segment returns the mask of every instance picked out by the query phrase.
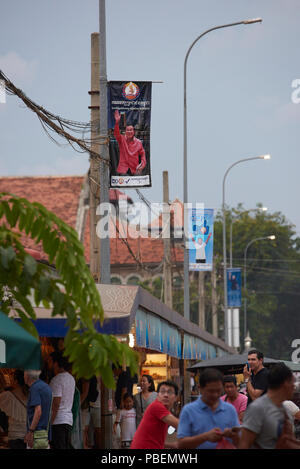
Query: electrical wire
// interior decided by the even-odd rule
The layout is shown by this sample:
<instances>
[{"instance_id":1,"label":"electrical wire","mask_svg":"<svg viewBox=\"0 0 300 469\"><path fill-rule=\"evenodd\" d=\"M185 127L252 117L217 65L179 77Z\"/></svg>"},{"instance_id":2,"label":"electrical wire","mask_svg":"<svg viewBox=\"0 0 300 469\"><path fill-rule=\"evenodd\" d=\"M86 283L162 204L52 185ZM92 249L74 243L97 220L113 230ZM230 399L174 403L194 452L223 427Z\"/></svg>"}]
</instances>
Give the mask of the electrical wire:
<instances>
[{"instance_id":1,"label":"electrical wire","mask_svg":"<svg viewBox=\"0 0 300 469\"><path fill-rule=\"evenodd\" d=\"M69 131L82 134L88 131L90 131L93 124L75 121L63 118L50 112L27 97L23 91L15 86L5 75L0 69L0 79L4 81L6 90L9 95L14 95L21 99L24 102L25 106L35 113L41 122L42 126L48 137L58 145L62 145L53 138L50 134L50 131L53 131L61 137L67 140L68 144L71 145L74 150L79 153L89 152L91 158L95 158L96 160L100 160L104 163L110 165L108 160L92 150L89 146L91 139L80 138L80 139L75 137L68 132ZM108 144L108 138L99 136L96 141L103 139L103 144ZM76 148L72 145L76 145L80 148Z\"/></svg>"}]
</instances>

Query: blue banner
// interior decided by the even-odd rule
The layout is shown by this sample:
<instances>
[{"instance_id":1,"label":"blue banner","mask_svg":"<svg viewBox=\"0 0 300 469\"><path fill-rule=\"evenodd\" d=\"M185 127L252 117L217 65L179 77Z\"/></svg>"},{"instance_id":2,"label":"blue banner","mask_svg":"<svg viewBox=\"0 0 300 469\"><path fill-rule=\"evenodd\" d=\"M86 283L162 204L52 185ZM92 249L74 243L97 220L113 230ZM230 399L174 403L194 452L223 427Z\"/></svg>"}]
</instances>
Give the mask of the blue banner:
<instances>
[{"instance_id":1,"label":"blue banner","mask_svg":"<svg viewBox=\"0 0 300 469\"><path fill-rule=\"evenodd\" d=\"M241 269L239 268L229 268L231 269L227 269L227 289L228 307L237 307L237 308L242 306L241 301Z\"/></svg>"},{"instance_id":2,"label":"blue banner","mask_svg":"<svg viewBox=\"0 0 300 469\"><path fill-rule=\"evenodd\" d=\"M214 216L213 209L191 208L189 212L189 271L211 271L213 263L213 234Z\"/></svg>"}]
</instances>

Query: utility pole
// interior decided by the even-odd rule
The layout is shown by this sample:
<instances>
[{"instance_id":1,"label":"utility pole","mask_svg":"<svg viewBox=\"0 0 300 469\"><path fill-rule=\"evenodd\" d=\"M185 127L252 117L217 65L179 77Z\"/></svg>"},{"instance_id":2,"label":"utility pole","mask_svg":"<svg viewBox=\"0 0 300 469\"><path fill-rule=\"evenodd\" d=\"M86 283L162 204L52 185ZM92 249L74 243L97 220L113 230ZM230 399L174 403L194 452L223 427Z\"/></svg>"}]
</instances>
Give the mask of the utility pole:
<instances>
[{"instance_id":1,"label":"utility pole","mask_svg":"<svg viewBox=\"0 0 300 469\"><path fill-rule=\"evenodd\" d=\"M100 143L100 153L101 157L100 166L100 212L100 216L106 216L109 209L109 151L108 140L107 117L107 78L106 55L106 23L105 0L99 0L99 57L100 75L99 79L100 125L99 133ZM113 408L112 399L112 390L104 386L101 381L101 413L102 441L104 449L112 449L112 412ZM100 238L100 282L103 284L110 284L110 245L109 226L107 226L107 236Z\"/></svg>"},{"instance_id":2,"label":"utility pole","mask_svg":"<svg viewBox=\"0 0 300 469\"><path fill-rule=\"evenodd\" d=\"M96 233L96 227L100 217L95 214L100 203L99 178L99 160L94 157L90 157L89 183L90 191L89 197L90 213L90 271L96 283L100 282L100 240ZM99 33L93 33L91 36L91 90L89 93L91 96L91 104L89 107L91 110L91 151L100 155L99 134L99 118L100 120L99 91L100 70L99 63Z\"/></svg>"},{"instance_id":3,"label":"utility pole","mask_svg":"<svg viewBox=\"0 0 300 469\"><path fill-rule=\"evenodd\" d=\"M218 337L218 326L217 307L218 302L217 293L217 285L216 264L216 259L213 259L213 266L211 275L212 289L212 334L216 337Z\"/></svg>"},{"instance_id":4,"label":"utility pole","mask_svg":"<svg viewBox=\"0 0 300 469\"><path fill-rule=\"evenodd\" d=\"M97 234L96 231L97 224L101 217L96 213L100 204L100 191L102 180L100 169L100 158L91 157L90 162L89 178L90 194L90 270L96 283L100 283L101 279L100 269L101 259L101 241ZM94 153L100 154L100 100L99 96L100 72L100 60L99 33L93 33L91 36L91 90L89 93L91 96L91 104L89 107L91 110L91 148ZM102 443L102 449L111 448L111 431L109 419L110 415L107 404L109 401L111 391L105 388L101 379L101 413Z\"/></svg>"},{"instance_id":5,"label":"utility pole","mask_svg":"<svg viewBox=\"0 0 300 469\"><path fill-rule=\"evenodd\" d=\"M198 274L198 311L199 317L198 322L199 326L202 330L206 330L205 317L205 272L203 271L199 271Z\"/></svg>"},{"instance_id":6,"label":"utility pole","mask_svg":"<svg viewBox=\"0 0 300 469\"><path fill-rule=\"evenodd\" d=\"M162 225L162 229L164 249L163 275L164 289L164 303L172 309L172 274L171 251L171 242L170 238L171 234L170 225L170 218L171 220L169 201L169 189L168 172L164 170L163 175L163 204Z\"/></svg>"}]
</instances>

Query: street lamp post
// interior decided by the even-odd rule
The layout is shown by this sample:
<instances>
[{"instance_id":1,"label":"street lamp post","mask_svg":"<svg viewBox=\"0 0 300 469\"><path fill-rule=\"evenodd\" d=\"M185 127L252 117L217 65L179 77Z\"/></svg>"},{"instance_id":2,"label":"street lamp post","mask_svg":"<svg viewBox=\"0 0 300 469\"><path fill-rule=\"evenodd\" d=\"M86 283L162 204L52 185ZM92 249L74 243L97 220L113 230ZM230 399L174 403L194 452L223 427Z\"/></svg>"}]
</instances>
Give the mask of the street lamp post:
<instances>
[{"instance_id":1,"label":"street lamp post","mask_svg":"<svg viewBox=\"0 0 300 469\"><path fill-rule=\"evenodd\" d=\"M239 160L231 165L227 170L223 178L222 203L223 225L223 264L224 286L224 323L225 339L225 343L229 344L230 340L229 341L228 326L228 312L227 289L227 265L226 242L226 221L225 198L225 186L226 178L230 170L235 166L242 163L258 159L262 159L267 160L272 157L269 155L262 155L260 156L247 158Z\"/></svg>"},{"instance_id":2,"label":"street lamp post","mask_svg":"<svg viewBox=\"0 0 300 469\"><path fill-rule=\"evenodd\" d=\"M275 235L272 235L264 237L259 237L252 240L248 243L244 251L244 340L246 340L247 334L247 307L246 288L246 284L247 286L246 279L246 267L247 251L248 249L254 242L268 239L273 240L277 237Z\"/></svg>"},{"instance_id":3,"label":"street lamp post","mask_svg":"<svg viewBox=\"0 0 300 469\"><path fill-rule=\"evenodd\" d=\"M184 318L190 320L189 307L189 262L187 245L188 231L188 214L186 205L188 201L187 170L187 100L186 93L187 71L187 63L189 55L194 45L204 36L210 32L215 30L244 24L245 25L262 22L261 17L256 19L244 20L239 22L217 26L207 30L197 37L190 46L186 54L184 62L184 106L183 127L184 139L183 160L183 191L184 213L184 231L183 235L184 241Z\"/></svg>"}]
</instances>

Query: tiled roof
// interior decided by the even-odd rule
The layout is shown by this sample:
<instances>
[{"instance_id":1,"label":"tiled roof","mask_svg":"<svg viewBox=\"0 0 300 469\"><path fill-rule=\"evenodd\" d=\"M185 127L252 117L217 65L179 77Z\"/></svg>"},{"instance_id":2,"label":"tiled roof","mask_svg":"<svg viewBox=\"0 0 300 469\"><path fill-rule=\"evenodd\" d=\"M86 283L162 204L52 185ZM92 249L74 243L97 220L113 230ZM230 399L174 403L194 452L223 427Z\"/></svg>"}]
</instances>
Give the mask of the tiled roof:
<instances>
[{"instance_id":1,"label":"tiled roof","mask_svg":"<svg viewBox=\"0 0 300 469\"><path fill-rule=\"evenodd\" d=\"M53 212L74 228L75 226L80 194L83 186L84 180L83 176L39 176L35 177L6 177L0 178L0 192L9 192L18 196L26 198L32 202L36 201L42 204L49 210ZM162 239L152 239L148 237L135 239L131 238L126 239L134 255L142 263L158 263L162 261L164 248ZM111 265L131 265L136 263L124 241L118 237L111 239ZM89 215L87 216L86 225L84 236L84 243L86 259L89 263L90 255ZM132 203L131 199L127 197L124 193L110 189L110 201L127 198L128 202ZM41 252L41 256L44 257L41 246L36 246L32 240L22 236L23 245L30 249L36 249ZM182 262L183 258L183 250L177 247L171 251L173 260Z\"/></svg>"}]
</instances>

